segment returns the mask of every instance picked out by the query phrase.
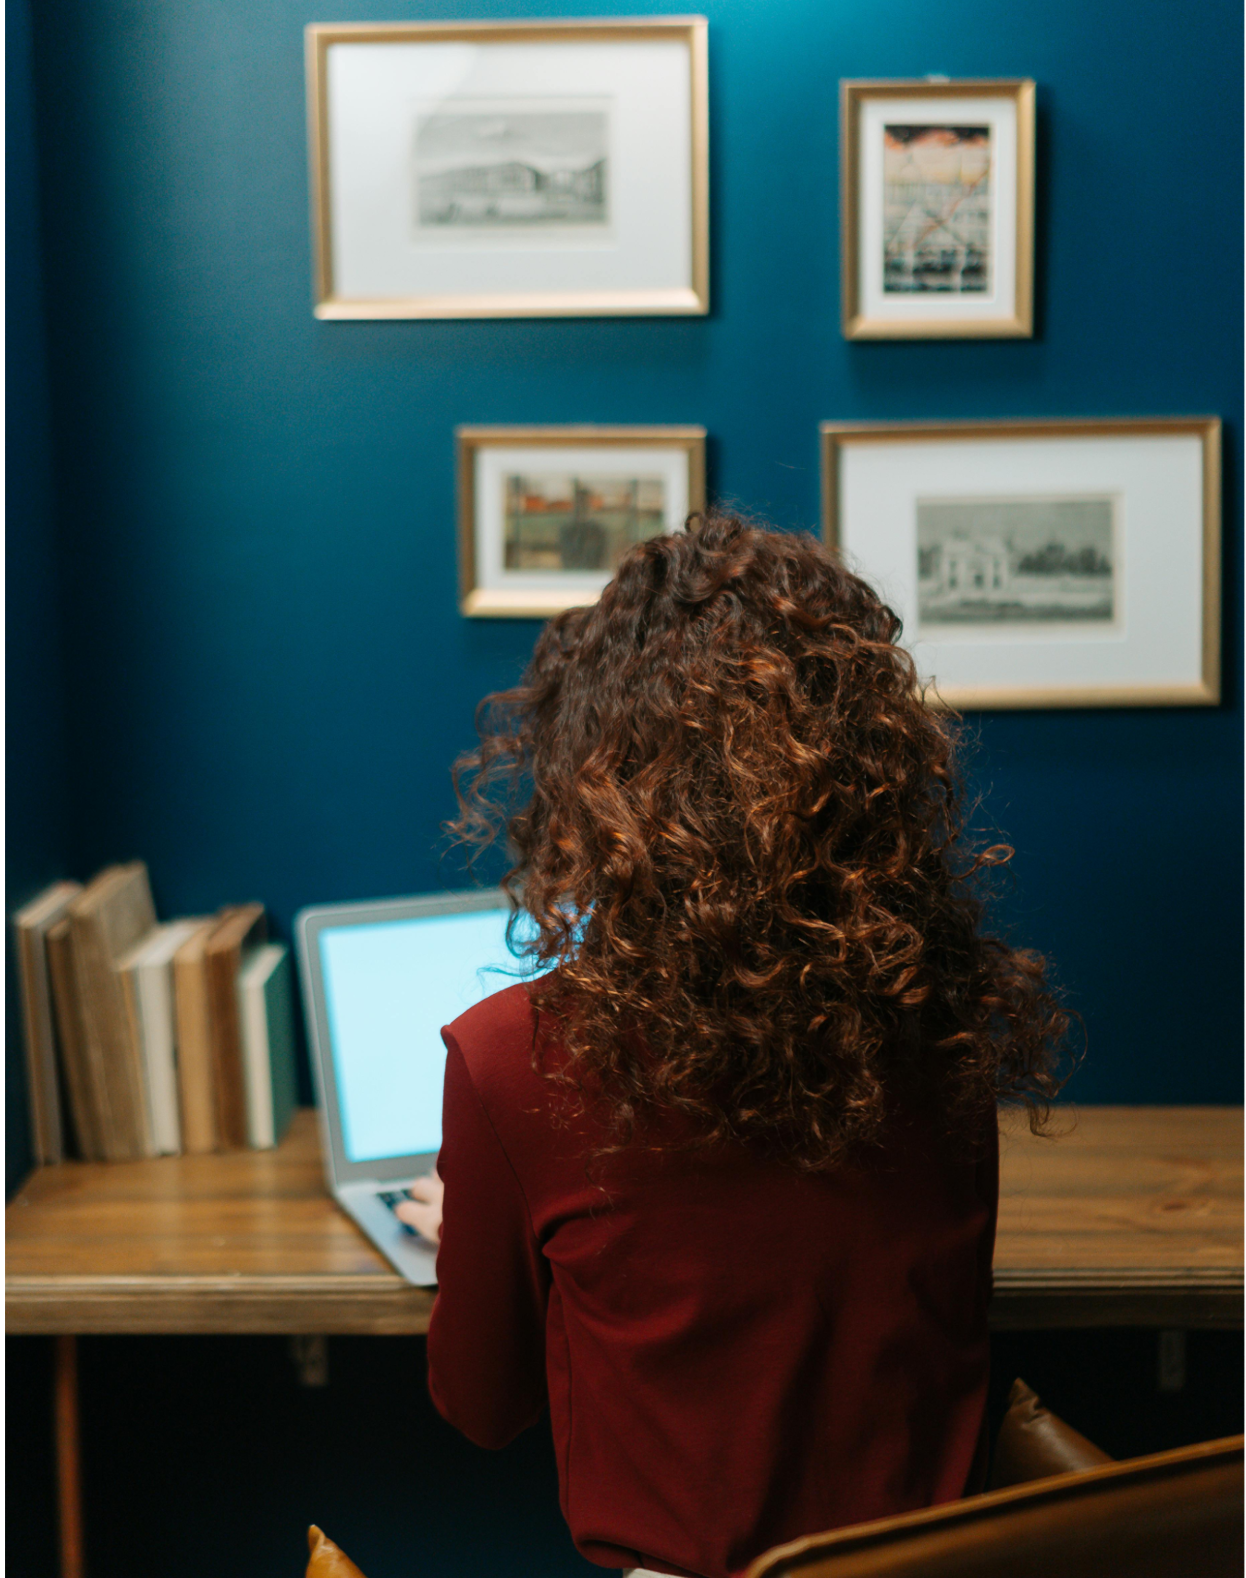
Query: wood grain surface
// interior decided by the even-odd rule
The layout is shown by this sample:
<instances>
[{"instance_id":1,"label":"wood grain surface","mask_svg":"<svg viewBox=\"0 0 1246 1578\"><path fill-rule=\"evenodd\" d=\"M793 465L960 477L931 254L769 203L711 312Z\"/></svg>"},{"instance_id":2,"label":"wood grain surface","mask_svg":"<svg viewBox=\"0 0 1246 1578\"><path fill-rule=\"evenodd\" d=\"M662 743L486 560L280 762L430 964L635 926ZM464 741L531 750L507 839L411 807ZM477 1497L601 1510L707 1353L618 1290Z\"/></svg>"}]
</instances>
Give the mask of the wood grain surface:
<instances>
[{"instance_id":1,"label":"wood grain surface","mask_svg":"<svg viewBox=\"0 0 1246 1578\"><path fill-rule=\"evenodd\" d=\"M426 1332L433 1294L406 1285L325 1192L314 1113L303 1110L279 1149L106 1164L70 1162L37 1170L7 1209L6 1327L10 1333L415 1333ZM1236 1326L1242 1319L1242 1112L1224 1108L1085 1108L1059 1116L1053 1137L1036 1139L1010 1118L1001 1142L1001 1197L993 1323L1000 1328L1085 1325Z\"/></svg>"},{"instance_id":2,"label":"wood grain surface","mask_svg":"<svg viewBox=\"0 0 1246 1578\"><path fill-rule=\"evenodd\" d=\"M314 1111L297 1112L289 1135L277 1150L233 1152L111 1164L69 1163L37 1170L6 1210L6 1327L8 1331L166 1332L410 1333L426 1331L433 1296L405 1283L326 1193Z\"/></svg>"},{"instance_id":3,"label":"wood grain surface","mask_svg":"<svg viewBox=\"0 0 1246 1578\"><path fill-rule=\"evenodd\" d=\"M1242 1322L1243 1258L1243 1109L1222 1107L1086 1107L1057 1111L1048 1136L1036 1137L1012 1114L1001 1124L1001 1197L995 1261L996 1292L991 1321L998 1328L1099 1325L1239 1327Z\"/></svg>"}]
</instances>

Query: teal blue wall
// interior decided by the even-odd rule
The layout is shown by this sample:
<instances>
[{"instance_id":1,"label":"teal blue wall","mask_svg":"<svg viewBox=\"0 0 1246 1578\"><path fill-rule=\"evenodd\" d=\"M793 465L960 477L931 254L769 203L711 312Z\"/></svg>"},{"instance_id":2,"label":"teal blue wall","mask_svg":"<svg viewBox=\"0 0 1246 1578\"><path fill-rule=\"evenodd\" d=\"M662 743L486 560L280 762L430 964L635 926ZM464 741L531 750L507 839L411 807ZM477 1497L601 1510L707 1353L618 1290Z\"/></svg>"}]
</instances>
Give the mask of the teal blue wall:
<instances>
[{"instance_id":1,"label":"teal blue wall","mask_svg":"<svg viewBox=\"0 0 1246 1578\"><path fill-rule=\"evenodd\" d=\"M58 544L54 517L29 13L27 0L10 0L6 10L6 543L7 547L6 794L6 913L10 914L70 868L70 838L65 773L65 703ZM11 932L6 927L6 1195L28 1171L32 1161Z\"/></svg>"},{"instance_id":2,"label":"teal blue wall","mask_svg":"<svg viewBox=\"0 0 1246 1578\"><path fill-rule=\"evenodd\" d=\"M447 763L470 739L474 701L519 674L536 626L461 621L455 607L452 429L456 422L703 422L711 432L711 488L788 528L817 524L819 420L1219 412L1226 424L1226 703L1217 710L998 713L971 718L973 788L1018 855L999 915L1015 937L1049 952L1089 1030L1089 1057L1075 1090L1087 1102L1240 1100L1241 818L1241 15L1233 0L710 0L714 313L707 320L320 324L311 317L301 37L305 22L635 12L632 0L349 2L325 11L294 0L40 0L35 16L33 81L42 204L42 277L21 6L10 102L17 259L17 514L11 525L11 901L53 875L143 854L167 915L260 895L284 932L300 904L428 889L458 877L437 863L438 825L451 809ZM838 332L837 79L931 74L1035 76L1039 84L1038 332L1033 342L845 345ZM420 1463L450 1450L414 1406L399 1480L367 1448L315 1439L317 1413L277 1390L264 1417L248 1415L263 1462L313 1462L321 1507L336 1483L335 1528L377 1574L413 1570L421 1539L457 1553L457 1570L549 1574L577 1567L558 1529L545 1444L523 1445L484 1481L478 1518L420 1482ZM200 1419L170 1494L206 1470L210 1496L136 1525L108 1512L109 1462L135 1463L136 1479L171 1472L169 1443L142 1456L143 1417L158 1409L163 1361L99 1341L87 1355L101 1411L119 1384L138 1399L133 1424L88 1437L101 1577L124 1570L197 1572L206 1512L256 1554L237 1571L271 1574L307 1506L286 1474L271 1498L243 1495L215 1456L226 1423ZM392 1409L381 1376L358 1418L358 1439L395 1440ZM39 327L46 301L57 514L51 521ZM190 1366L206 1394L233 1384L225 1345ZM518 1530L513 1560L496 1560L507 1525ZM20 1097L20 1063L10 1049L9 1088Z\"/></svg>"},{"instance_id":3,"label":"teal blue wall","mask_svg":"<svg viewBox=\"0 0 1246 1578\"><path fill-rule=\"evenodd\" d=\"M311 317L301 27L325 11L290 0L41 0L36 41L55 424L64 551L75 871L142 853L166 914L255 894L285 929L298 905L438 887L437 826L451 809L447 764L470 739L474 701L518 674L537 627L462 620L456 611L452 431L455 422L703 422L711 432L712 489L790 528L817 524L819 419L1220 412L1228 422L1227 644L1237 653L1241 302L1239 9L1227 0L1185 7L1170 0L949 0L937 6L905 0L716 0L710 4L714 314L706 320L319 323ZM1232 1101L1239 1079L1240 690L1234 656L1222 710L1002 713L974 719L973 781L1019 856L1000 914L1018 937L1050 953L1089 1029L1090 1055L1077 1094L1091 1101ZM837 79L938 71L955 76L1030 74L1039 82L1038 334L1028 343L846 344L838 333ZM332 18L507 16L515 0L377 5L345 4ZM565 0L521 8L536 16L583 11Z\"/></svg>"}]
</instances>

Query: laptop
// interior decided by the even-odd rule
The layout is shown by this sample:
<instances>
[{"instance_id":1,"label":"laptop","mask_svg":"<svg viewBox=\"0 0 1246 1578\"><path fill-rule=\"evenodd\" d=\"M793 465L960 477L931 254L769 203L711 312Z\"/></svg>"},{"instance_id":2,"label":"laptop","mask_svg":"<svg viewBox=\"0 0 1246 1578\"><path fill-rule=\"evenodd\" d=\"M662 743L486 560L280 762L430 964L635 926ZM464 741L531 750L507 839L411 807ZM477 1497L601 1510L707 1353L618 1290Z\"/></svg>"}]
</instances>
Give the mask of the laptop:
<instances>
[{"instance_id":1,"label":"laptop","mask_svg":"<svg viewBox=\"0 0 1246 1578\"><path fill-rule=\"evenodd\" d=\"M435 1248L396 1218L394 1210L415 1178L431 1173L440 1147L445 1050L439 1030L484 997L534 975L533 965L509 952L506 935L511 909L505 893L501 889L309 908L297 915L295 930L328 1186L332 1195L388 1260L411 1284L435 1285Z\"/></svg>"}]
</instances>

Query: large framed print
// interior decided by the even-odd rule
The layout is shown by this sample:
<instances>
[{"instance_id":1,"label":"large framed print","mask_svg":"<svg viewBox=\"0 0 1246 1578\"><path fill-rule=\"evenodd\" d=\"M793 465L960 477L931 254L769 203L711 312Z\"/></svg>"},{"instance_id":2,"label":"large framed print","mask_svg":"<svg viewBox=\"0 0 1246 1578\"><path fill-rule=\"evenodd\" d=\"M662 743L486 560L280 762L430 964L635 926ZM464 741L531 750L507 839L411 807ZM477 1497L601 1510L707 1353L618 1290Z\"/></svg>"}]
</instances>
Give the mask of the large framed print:
<instances>
[{"instance_id":1,"label":"large framed print","mask_svg":"<svg viewBox=\"0 0 1246 1578\"><path fill-rule=\"evenodd\" d=\"M635 543L663 533L684 530L688 517L705 508L705 429L698 426L637 426L517 427L483 426L457 429L460 586L460 606L464 616L541 618L596 601L623 553Z\"/></svg>"},{"instance_id":2,"label":"large framed print","mask_svg":"<svg viewBox=\"0 0 1246 1578\"><path fill-rule=\"evenodd\" d=\"M1220 422L1214 417L964 423L822 424L824 536L902 618L906 644L933 702L961 708L1210 705L1220 701Z\"/></svg>"},{"instance_id":3,"label":"large framed print","mask_svg":"<svg viewBox=\"0 0 1246 1578\"><path fill-rule=\"evenodd\" d=\"M841 246L842 328L846 338L1030 337L1033 329L1035 83L1028 79L946 81L845 81L841 83Z\"/></svg>"},{"instance_id":4,"label":"large framed print","mask_svg":"<svg viewBox=\"0 0 1246 1578\"><path fill-rule=\"evenodd\" d=\"M569 21L311 25L306 34L316 313L319 318L438 318L704 314L708 311L708 144L707 23L699 16Z\"/></svg>"}]
</instances>

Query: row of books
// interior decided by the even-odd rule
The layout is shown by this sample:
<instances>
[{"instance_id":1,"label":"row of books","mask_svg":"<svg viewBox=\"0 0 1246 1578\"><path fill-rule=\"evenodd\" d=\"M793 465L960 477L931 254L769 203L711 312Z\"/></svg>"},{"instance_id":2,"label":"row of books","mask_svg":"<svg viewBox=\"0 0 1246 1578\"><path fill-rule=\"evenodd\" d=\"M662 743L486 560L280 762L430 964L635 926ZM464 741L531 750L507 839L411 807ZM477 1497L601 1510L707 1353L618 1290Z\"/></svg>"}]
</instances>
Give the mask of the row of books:
<instances>
[{"instance_id":1,"label":"row of books","mask_svg":"<svg viewBox=\"0 0 1246 1578\"><path fill-rule=\"evenodd\" d=\"M275 1145L287 1127L296 1102L292 970L287 947L268 941L264 908L259 902L228 906L213 916L157 922L145 863L109 866L88 883L57 882L15 915L34 1147L40 1163L54 1163L69 1155L104 1161Z\"/></svg>"}]
</instances>

